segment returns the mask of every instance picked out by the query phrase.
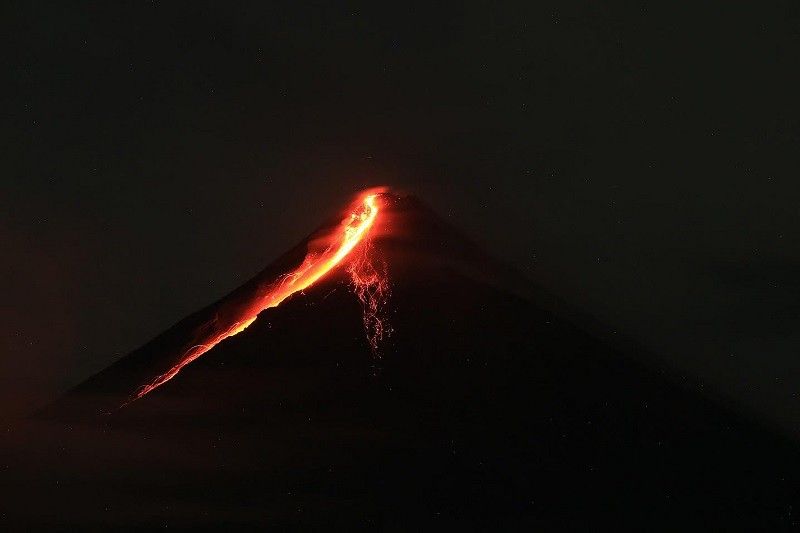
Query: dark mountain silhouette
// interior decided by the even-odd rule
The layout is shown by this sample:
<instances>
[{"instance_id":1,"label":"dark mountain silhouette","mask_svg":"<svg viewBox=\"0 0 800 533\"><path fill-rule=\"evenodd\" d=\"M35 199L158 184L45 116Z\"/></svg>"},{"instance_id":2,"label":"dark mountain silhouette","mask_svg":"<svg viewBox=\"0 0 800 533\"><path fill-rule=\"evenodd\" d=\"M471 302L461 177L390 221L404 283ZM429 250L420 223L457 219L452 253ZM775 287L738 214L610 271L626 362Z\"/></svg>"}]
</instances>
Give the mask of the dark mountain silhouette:
<instances>
[{"instance_id":1,"label":"dark mountain silhouette","mask_svg":"<svg viewBox=\"0 0 800 533\"><path fill-rule=\"evenodd\" d=\"M387 311L393 331L376 359L365 338L360 307L342 267L306 291L261 314L247 330L222 342L156 391L118 411L116 407L174 356L174 349L193 330L212 317L218 303L196 313L56 401L23 428L9 434L3 478L3 520L12 526L105 527L244 527L411 530L456 528L463 530L600 529L609 526L654 529L786 529L795 525L798 456L794 443L757 426L637 362L635 355L621 351L559 314L558 306L486 255L416 199L388 197L380 230L373 240L373 253L386 261L392 292ZM306 247L302 244L226 298L246 298L249 291L300 263Z\"/></svg>"}]
</instances>

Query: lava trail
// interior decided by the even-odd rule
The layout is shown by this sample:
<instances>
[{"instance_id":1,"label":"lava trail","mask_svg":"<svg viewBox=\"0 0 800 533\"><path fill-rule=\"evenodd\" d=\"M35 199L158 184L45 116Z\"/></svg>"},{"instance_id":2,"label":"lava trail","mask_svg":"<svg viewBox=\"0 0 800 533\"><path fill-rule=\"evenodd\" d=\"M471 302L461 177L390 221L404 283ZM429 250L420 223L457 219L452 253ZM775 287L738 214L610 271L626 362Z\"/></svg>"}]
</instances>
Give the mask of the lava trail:
<instances>
[{"instance_id":1,"label":"lava trail","mask_svg":"<svg viewBox=\"0 0 800 533\"><path fill-rule=\"evenodd\" d=\"M362 305L363 313L363 323L368 343L372 352L375 357L380 357L379 346L384 337L390 335L392 331L384 315L385 308L390 295L386 262L376 255L371 243L367 240L360 247L359 253L355 255L349 263L347 270L350 276L351 288Z\"/></svg>"},{"instance_id":2,"label":"lava trail","mask_svg":"<svg viewBox=\"0 0 800 533\"><path fill-rule=\"evenodd\" d=\"M137 390L133 396L123 406L142 397L173 378L186 366L225 339L241 332L254 322L261 311L277 306L290 296L309 287L327 274L344 260L360 242L364 244L348 269L354 291L364 307L364 324L371 350L377 355L377 344L387 331L379 314L388 293L388 286L385 276L385 264L382 269L374 269L370 253L371 249L367 237L380 211L379 193L363 193L334 232L321 252L309 251L300 266L293 271L281 276L253 299L244 309L233 312L221 311L210 325L210 331L203 333L171 368Z\"/></svg>"}]
</instances>

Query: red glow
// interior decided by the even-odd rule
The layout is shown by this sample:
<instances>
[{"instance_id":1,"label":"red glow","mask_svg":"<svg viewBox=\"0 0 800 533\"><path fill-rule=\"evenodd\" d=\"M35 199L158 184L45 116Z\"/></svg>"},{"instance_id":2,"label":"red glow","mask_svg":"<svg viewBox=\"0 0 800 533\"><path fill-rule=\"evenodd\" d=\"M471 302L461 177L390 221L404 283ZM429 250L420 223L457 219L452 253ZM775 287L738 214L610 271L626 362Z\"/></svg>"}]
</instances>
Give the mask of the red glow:
<instances>
[{"instance_id":1,"label":"red glow","mask_svg":"<svg viewBox=\"0 0 800 533\"><path fill-rule=\"evenodd\" d=\"M223 310L219 312L209 332L191 346L174 366L139 389L128 403L142 397L165 383L177 375L181 369L211 349L225 339L241 332L254 322L261 311L277 306L290 296L309 287L337 266L363 241L363 245L348 270L355 293L364 306L364 323L370 347L377 355L377 343L385 333L385 328L378 314L388 292L384 264L383 275L373 267L369 252L371 248L366 238L379 213L378 192L369 192L361 195L336 230L322 244L317 241L310 243L310 249L319 247L322 251L310 250L299 267L293 271L281 276L242 310L229 311Z\"/></svg>"}]
</instances>

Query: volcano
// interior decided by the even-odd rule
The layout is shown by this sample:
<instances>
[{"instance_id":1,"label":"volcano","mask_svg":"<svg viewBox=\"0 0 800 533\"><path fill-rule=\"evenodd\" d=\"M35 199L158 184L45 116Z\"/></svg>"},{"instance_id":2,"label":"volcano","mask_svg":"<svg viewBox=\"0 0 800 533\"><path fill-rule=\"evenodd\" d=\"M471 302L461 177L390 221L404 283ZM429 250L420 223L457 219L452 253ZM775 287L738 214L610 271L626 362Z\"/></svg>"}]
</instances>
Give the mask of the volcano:
<instances>
[{"instance_id":1,"label":"volcano","mask_svg":"<svg viewBox=\"0 0 800 533\"><path fill-rule=\"evenodd\" d=\"M379 212L360 239L323 274L269 306L263 298L282 283L337 253L336 232L368 218L363 210L336 218L231 294L183 320L137 350L67 393L8 435L4 453L2 521L16 527L202 528L241 527L416 530L421 529L510 530L595 528L629 526L652 530L691 526L707 529L782 529L795 525L798 455L794 443L738 415L661 371L646 366L632 348L616 343L558 301L479 249L418 199L376 192Z\"/></svg>"}]
</instances>

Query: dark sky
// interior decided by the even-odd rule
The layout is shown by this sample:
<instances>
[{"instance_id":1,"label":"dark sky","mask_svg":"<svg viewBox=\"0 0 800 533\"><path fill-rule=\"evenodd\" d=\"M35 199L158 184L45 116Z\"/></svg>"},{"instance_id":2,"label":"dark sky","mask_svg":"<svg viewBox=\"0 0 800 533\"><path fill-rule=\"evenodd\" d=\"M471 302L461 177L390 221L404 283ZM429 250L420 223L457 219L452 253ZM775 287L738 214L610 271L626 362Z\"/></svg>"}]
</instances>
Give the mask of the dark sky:
<instances>
[{"instance_id":1,"label":"dark sky","mask_svg":"<svg viewBox=\"0 0 800 533\"><path fill-rule=\"evenodd\" d=\"M3 343L0 347L0 416L24 412L140 345L188 313L224 295L299 240L361 187L383 183L417 194L497 256L518 266L533 280L641 342L663 362L748 412L796 432L800 426L800 174L800 109L797 103L800 25L796 3L750 12L728 5L713 7L586 2L567 8L561 3L414 5L267 4L114 2L93 4L23 3L3 7L2 176L0 223Z\"/></svg>"}]
</instances>

